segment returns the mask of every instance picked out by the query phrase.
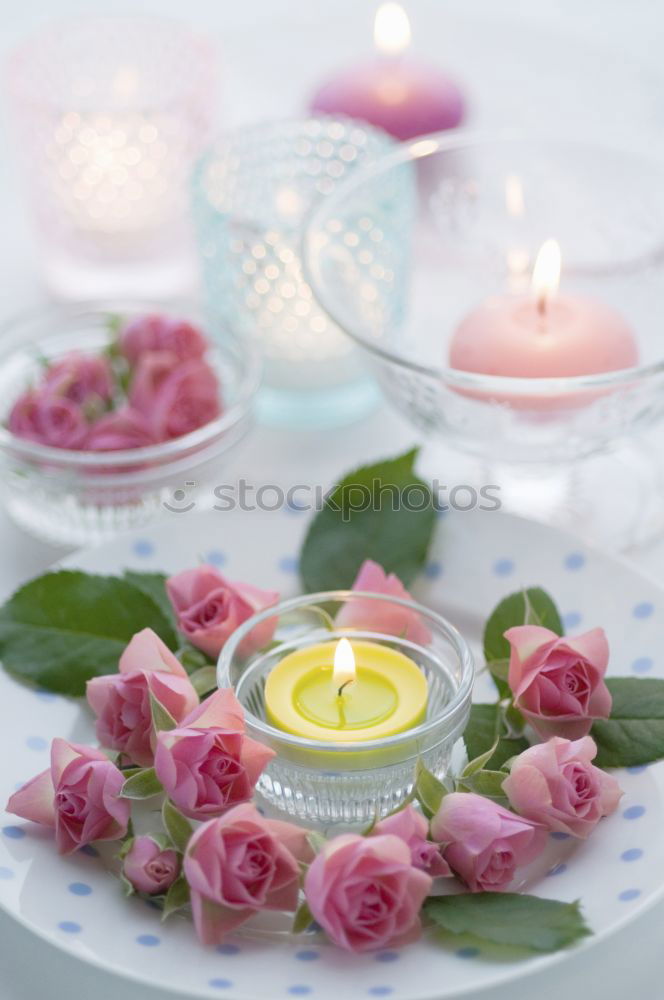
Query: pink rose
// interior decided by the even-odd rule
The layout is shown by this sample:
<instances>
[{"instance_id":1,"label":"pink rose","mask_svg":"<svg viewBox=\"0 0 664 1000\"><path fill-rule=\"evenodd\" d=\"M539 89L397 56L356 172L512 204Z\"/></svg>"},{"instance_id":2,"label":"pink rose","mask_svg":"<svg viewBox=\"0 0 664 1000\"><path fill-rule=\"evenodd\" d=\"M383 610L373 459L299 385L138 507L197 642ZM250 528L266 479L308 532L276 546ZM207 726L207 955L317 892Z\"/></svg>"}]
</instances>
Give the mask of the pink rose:
<instances>
[{"instance_id":1,"label":"pink rose","mask_svg":"<svg viewBox=\"0 0 664 1000\"><path fill-rule=\"evenodd\" d=\"M201 820L220 815L232 806L251 799L255 785L268 762L274 757L274 751L245 735L243 709L231 690L218 690L209 697L176 728L158 733L155 757L155 770L169 798L187 816Z\"/></svg>"},{"instance_id":2,"label":"pink rose","mask_svg":"<svg viewBox=\"0 0 664 1000\"><path fill-rule=\"evenodd\" d=\"M443 845L443 855L453 871L461 878L472 892L487 891L505 891L514 877L516 868L528 864L538 856L545 846L547 835L543 828L514 814L491 800L472 793L452 793L445 796L431 823L431 834L434 840Z\"/></svg>"},{"instance_id":3,"label":"pink rose","mask_svg":"<svg viewBox=\"0 0 664 1000\"><path fill-rule=\"evenodd\" d=\"M203 360L194 359L180 362L175 354L168 352L152 352L141 356L134 371L129 391L129 404L145 417L153 434L157 440L173 439L189 433L217 418L221 412L220 389L217 377L213 371Z\"/></svg>"},{"instance_id":4,"label":"pink rose","mask_svg":"<svg viewBox=\"0 0 664 1000\"><path fill-rule=\"evenodd\" d=\"M157 443L146 418L136 411L127 406L103 416L92 424L85 441L85 450L100 452L113 451L146 447Z\"/></svg>"},{"instance_id":5,"label":"pink rose","mask_svg":"<svg viewBox=\"0 0 664 1000\"><path fill-rule=\"evenodd\" d=\"M570 739L577 739L587 734L595 718L607 718L611 712L612 699L604 680L609 658L609 648L603 629L597 628L575 638L560 637L548 629L538 626L519 626L506 630L505 635L511 647L508 681L514 697L514 704L542 738L557 735Z\"/></svg>"},{"instance_id":6,"label":"pink rose","mask_svg":"<svg viewBox=\"0 0 664 1000\"><path fill-rule=\"evenodd\" d=\"M177 852L172 849L165 849L149 835L134 837L123 861L123 875L138 892L152 895L165 893L178 876L180 866Z\"/></svg>"},{"instance_id":7,"label":"pink rose","mask_svg":"<svg viewBox=\"0 0 664 1000\"><path fill-rule=\"evenodd\" d=\"M510 774L503 783L503 788L513 808L521 815L554 831L560 831L584 839L591 833L601 818L614 812L623 794L616 779L591 763L597 752L596 744L589 735L576 741L553 737L547 742L531 747L519 755L512 765Z\"/></svg>"},{"instance_id":8,"label":"pink rose","mask_svg":"<svg viewBox=\"0 0 664 1000\"><path fill-rule=\"evenodd\" d=\"M360 952L403 944L416 938L420 930L419 911L432 886L431 877L412 865L410 848L401 838L390 835L364 837L347 833L327 842L313 861L305 877L305 895L312 915L333 942L346 950Z\"/></svg>"},{"instance_id":9,"label":"pink rose","mask_svg":"<svg viewBox=\"0 0 664 1000\"><path fill-rule=\"evenodd\" d=\"M51 767L27 783L10 797L6 810L23 818L55 828L56 841L59 853L68 854L93 841L120 839L126 834L130 812L130 802L119 797L125 779L120 770L99 750L56 738L51 745Z\"/></svg>"},{"instance_id":10,"label":"pink rose","mask_svg":"<svg viewBox=\"0 0 664 1000\"><path fill-rule=\"evenodd\" d=\"M378 822L375 826L371 835L379 835L390 834L398 837L407 844L411 852L411 862L413 866L426 872L433 877L446 877L452 874L448 864L442 857L440 845L428 840L428 825L426 819L409 803L405 808Z\"/></svg>"},{"instance_id":11,"label":"pink rose","mask_svg":"<svg viewBox=\"0 0 664 1000\"><path fill-rule=\"evenodd\" d=\"M177 722L186 717L199 703L199 698L179 661L152 630L146 628L132 638L120 658L118 674L99 676L87 682L87 699L97 718L96 727L97 737L102 746L123 752L134 764L142 767L151 766L153 762L155 738L150 707L150 693L160 702Z\"/></svg>"},{"instance_id":12,"label":"pink rose","mask_svg":"<svg viewBox=\"0 0 664 1000\"><path fill-rule=\"evenodd\" d=\"M76 403L64 397L57 396L45 390L27 392L18 399L10 411L7 425L10 432L18 437L53 447L77 450L82 448L87 434L88 426L82 408Z\"/></svg>"},{"instance_id":13,"label":"pink rose","mask_svg":"<svg viewBox=\"0 0 664 1000\"><path fill-rule=\"evenodd\" d=\"M188 843L184 860L184 872L190 887L192 911L197 934L202 943L208 945L219 944L226 934L261 910L293 911L297 909L299 890L299 862L307 862L312 854L306 840L306 831L287 823L263 818L252 804L236 806L222 817L208 821L198 828Z\"/></svg>"},{"instance_id":14,"label":"pink rose","mask_svg":"<svg viewBox=\"0 0 664 1000\"><path fill-rule=\"evenodd\" d=\"M175 355L179 361L202 358L208 345L202 333L187 321L159 314L137 316L125 325L120 335L119 345L121 353L134 365L146 352L167 351Z\"/></svg>"},{"instance_id":15,"label":"pink rose","mask_svg":"<svg viewBox=\"0 0 664 1000\"><path fill-rule=\"evenodd\" d=\"M344 604L337 615L335 623L340 628L360 628L403 637L422 645L429 645L432 635L416 611L388 602L380 602L365 598L359 597L351 599ZM352 586L352 590L383 594L409 601L414 600L395 574L387 575L382 567L371 560L365 560Z\"/></svg>"},{"instance_id":16,"label":"pink rose","mask_svg":"<svg viewBox=\"0 0 664 1000\"><path fill-rule=\"evenodd\" d=\"M232 632L255 613L276 604L280 594L270 591L263 591L248 584L228 581L211 566L204 565L195 569L182 572L171 577L166 582L167 593L177 615L179 628L194 645L212 657L216 657ZM243 645L246 652L254 648L260 648L270 642L276 626L276 619L270 618L255 628L246 639Z\"/></svg>"},{"instance_id":17,"label":"pink rose","mask_svg":"<svg viewBox=\"0 0 664 1000\"><path fill-rule=\"evenodd\" d=\"M42 384L52 393L65 398L81 406L91 403L109 401L113 394L113 378L109 362L104 357L90 357L74 352L47 367Z\"/></svg>"}]
</instances>

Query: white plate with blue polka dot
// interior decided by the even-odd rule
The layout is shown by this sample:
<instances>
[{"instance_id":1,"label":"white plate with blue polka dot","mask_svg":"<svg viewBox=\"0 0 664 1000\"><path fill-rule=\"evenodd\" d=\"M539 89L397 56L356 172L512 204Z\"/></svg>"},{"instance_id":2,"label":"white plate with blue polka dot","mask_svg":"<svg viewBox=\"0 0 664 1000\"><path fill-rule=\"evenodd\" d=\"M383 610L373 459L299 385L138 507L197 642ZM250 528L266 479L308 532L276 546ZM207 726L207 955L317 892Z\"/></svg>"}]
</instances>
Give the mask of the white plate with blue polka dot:
<instances>
[{"instance_id":1,"label":"white plate with blue polka dot","mask_svg":"<svg viewBox=\"0 0 664 1000\"><path fill-rule=\"evenodd\" d=\"M326 1000L386 997L402 1000L455 997L546 968L569 953L509 961L460 939L440 940L429 930L418 943L401 950L354 957L338 951L315 934L295 938L278 926L247 926L215 950L199 946L188 918L178 916L161 925L158 912L144 901L124 898L117 883L90 849L64 859L55 853L49 831L0 815L0 904L16 919L58 947L125 977L197 996L253 1000L298 997ZM555 596L571 633L602 624L607 629L612 651L610 673L664 677L661 625L664 591L624 563L583 548L577 541L552 529L497 513L473 513L441 519L429 562L412 591L453 621L477 648L484 619L499 599L520 587L541 584ZM586 844L552 836L544 864L527 874L527 891L566 901L581 898L587 920L596 934L578 947L585 948L627 923L664 893L663 764L619 772L625 794L617 814L604 821ZM296 512L176 514L166 523L71 557L66 564L105 574L129 567L176 571L207 560L229 576L290 594L297 591L297 551L308 518ZM47 766L49 741L57 735L79 742L94 741L90 718L83 704L26 689L0 671L3 724L0 739L0 798L3 804L16 786ZM491 698L486 679L479 679L477 700Z\"/></svg>"}]
</instances>

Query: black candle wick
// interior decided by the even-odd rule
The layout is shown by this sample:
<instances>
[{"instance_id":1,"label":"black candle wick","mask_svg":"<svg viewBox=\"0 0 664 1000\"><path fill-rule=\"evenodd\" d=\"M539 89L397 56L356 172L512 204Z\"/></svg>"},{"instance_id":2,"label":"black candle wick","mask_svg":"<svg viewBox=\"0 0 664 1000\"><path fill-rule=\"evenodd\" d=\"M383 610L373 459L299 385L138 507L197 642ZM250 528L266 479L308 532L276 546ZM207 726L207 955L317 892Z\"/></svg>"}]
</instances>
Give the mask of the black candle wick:
<instances>
[{"instance_id":1,"label":"black candle wick","mask_svg":"<svg viewBox=\"0 0 664 1000\"><path fill-rule=\"evenodd\" d=\"M343 693L344 688L349 684L352 683L353 678L351 678L345 682L339 687L338 692L338 697L341 697Z\"/></svg>"}]
</instances>

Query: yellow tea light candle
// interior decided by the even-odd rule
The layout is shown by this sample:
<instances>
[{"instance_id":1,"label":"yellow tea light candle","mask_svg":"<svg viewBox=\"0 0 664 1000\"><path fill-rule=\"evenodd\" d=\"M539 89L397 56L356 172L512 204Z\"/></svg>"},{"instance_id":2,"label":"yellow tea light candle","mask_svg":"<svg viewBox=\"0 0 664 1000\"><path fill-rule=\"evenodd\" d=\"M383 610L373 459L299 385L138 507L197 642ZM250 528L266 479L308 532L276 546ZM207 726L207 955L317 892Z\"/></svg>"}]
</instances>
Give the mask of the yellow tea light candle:
<instances>
[{"instance_id":1,"label":"yellow tea light candle","mask_svg":"<svg viewBox=\"0 0 664 1000\"><path fill-rule=\"evenodd\" d=\"M367 641L350 642L343 637L339 642L320 643L291 653L282 659L269 674L265 688L266 716L271 725L291 734L313 740L342 743L374 740L395 735L417 726L425 719L427 704L427 679L412 658L387 646Z\"/></svg>"}]
</instances>

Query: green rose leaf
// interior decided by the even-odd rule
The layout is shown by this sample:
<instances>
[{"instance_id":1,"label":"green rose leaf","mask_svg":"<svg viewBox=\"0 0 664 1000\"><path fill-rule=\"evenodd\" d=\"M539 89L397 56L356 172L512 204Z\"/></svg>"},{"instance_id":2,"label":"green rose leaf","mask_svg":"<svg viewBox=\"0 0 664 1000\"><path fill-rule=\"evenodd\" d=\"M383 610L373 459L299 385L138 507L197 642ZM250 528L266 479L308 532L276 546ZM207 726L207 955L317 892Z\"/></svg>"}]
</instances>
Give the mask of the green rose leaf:
<instances>
[{"instance_id":1,"label":"green rose leaf","mask_svg":"<svg viewBox=\"0 0 664 1000\"><path fill-rule=\"evenodd\" d=\"M180 909L188 904L190 900L190 891L189 886L184 876L180 875L170 886L164 898L162 917L162 921L167 919L172 913Z\"/></svg>"},{"instance_id":2,"label":"green rose leaf","mask_svg":"<svg viewBox=\"0 0 664 1000\"><path fill-rule=\"evenodd\" d=\"M154 768L145 768L125 781L121 791L121 797L136 800L141 800L163 793L163 788L159 780L156 775Z\"/></svg>"},{"instance_id":3,"label":"green rose leaf","mask_svg":"<svg viewBox=\"0 0 664 1000\"><path fill-rule=\"evenodd\" d=\"M176 720L172 717L168 711L158 699L150 691L150 705L152 721L154 728L156 732L173 730L177 725Z\"/></svg>"},{"instance_id":4,"label":"green rose leaf","mask_svg":"<svg viewBox=\"0 0 664 1000\"><path fill-rule=\"evenodd\" d=\"M470 933L475 938L492 943L522 948L537 952L554 952L566 947L592 933L585 923L578 902L566 903L529 895L483 892L429 898L423 906L427 915L441 927L454 934Z\"/></svg>"},{"instance_id":5,"label":"green rose leaf","mask_svg":"<svg viewBox=\"0 0 664 1000\"><path fill-rule=\"evenodd\" d=\"M598 754L593 763L602 768L624 767L646 764L664 757L664 680L649 678L608 678L606 682L612 697L611 714L609 720L596 720L590 732L598 747Z\"/></svg>"},{"instance_id":6,"label":"green rose leaf","mask_svg":"<svg viewBox=\"0 0 664 1000\"><path fill-rule=\"evenodd\" d=\"M165 800L162 810L162 819L166 830L173 844L177 850L183 853L193 832L193 828L185 816L168 800Z\"/></svg>"},{"instance_id":7,"label":"green rose leaf","mask_svg":"<svg viewBox=\"0 0 664 1000\"><path fill-rule=\"evenodd\" d=\"M499 770L510 758L519 754L529 747L529 743L524 737L516 737L508 730L505 719L505 714L499 704L472 704L469 721L463 735L468 757L472 761L483 756L496 744L493 754L487 759L485 757L483 766L490 764L492 770Z\"/></svg>"},{"instance_id":8,"label":"green rose leaf","mask_svg":"<svg viewBox=\"0 0 664 1000\"><path fill-rule=\"evenodd\" d=\"M509 643L504 637L504 633L510 628L523 625L538 625L549 629L561 637L565 633L559 612L552 598L542 588L530 588L510 595L502 600L493 611L485 626L483 643L485 658L490 667L496 660L495 677L506 681L507 676L504 664L509 663L510 653Z\"/></svg>"},{"instance_id":9,"label":"green rose leaf","mask_svg":"<svg viewBox=\"0 0 664 1000\"><path fill-rule=\"evenodd\" d=\"M172 632L172 642L167 642L170 648L177 649L175 636L177 631L177 620L172 606L167 594L165 584L167 578L166 574L158 572L143 572L131 570L125 570L122 577L143 592L146 596L150 597L163 613L164 617L170 624Z\"/></svg>"},{"instance_id":10,"label":"green rose leaf","mask_svg":"<svg viewBox=\"0 0 664 1000\"><path fill-rule=\"evenodd\" d=\"M291 931L295 934L301 933L309 927L313 921L313 917L307 903L303 902L299 907L295 914Z\"/></svg>"},{"instance_id":11,"label":"green rose leaf","mask_svg":"<svg viewBox=\"0 0 664 1000\"><path fill-rule=\"evenodd\" d=\"M442 782L419 761L416 770L415 795L426 817L430 818L436 814L447 791Z\"/></svg>"},{"instance_id":12,"label":"green rose leaf","mask_svg":"<svg viewBox=\"0 0 664 1000\"><path fill-rule=\"evenodd\" d=\"M190 676L190 680L197 693L201 698L213 691L217 688L216 668L212 666L203 666L196 670Z\"/></svg>"},{"instance_id":13,"label":"green rose leaf","mask_svg":"<svg viewBox=\"0 0 664 1000\"><path fill-rule=\"evenodd\" d=\"M16 591L0 610L0 657L6 670L17 677L51 691L77 697L85 693L86 681L95 676L116 672L120 655L134 634L147 627L152 628L172 650L176 648L177 640L171 625L160 608L151 597L126 579L93 575L81 571L63 570L39 576Z\"/></svg>"},{"instance_id":14,"label":"green rose leaf","mask_svg":"<svg viewBox=\"0 0 664 1000\"><path fill-rule=\"evenodd\" d=\"M396 573L408 587L425 563L436 519L433 496L429 487L413 472L417 448L396 458L360 468L346 475L331 492L310 526L300 554L300 573L304 589L309 592L350 588L362 563L368 558L376 561L388 572Z\"/></svg>"},{"instance_id":15,"label":"green rose leaf","mask_svg":"<svg viewBox=\"0 0 664 1000\"><path fill-rule=\"evenodd\" d=\"M507 800L502 785L508 775L503 771L481 770L466 776L462 775L457 782L457 790L470 792L502 802Z\"/></svg>"}]
</instances>

